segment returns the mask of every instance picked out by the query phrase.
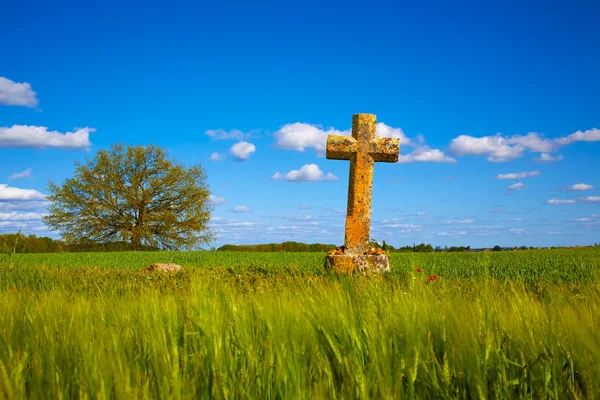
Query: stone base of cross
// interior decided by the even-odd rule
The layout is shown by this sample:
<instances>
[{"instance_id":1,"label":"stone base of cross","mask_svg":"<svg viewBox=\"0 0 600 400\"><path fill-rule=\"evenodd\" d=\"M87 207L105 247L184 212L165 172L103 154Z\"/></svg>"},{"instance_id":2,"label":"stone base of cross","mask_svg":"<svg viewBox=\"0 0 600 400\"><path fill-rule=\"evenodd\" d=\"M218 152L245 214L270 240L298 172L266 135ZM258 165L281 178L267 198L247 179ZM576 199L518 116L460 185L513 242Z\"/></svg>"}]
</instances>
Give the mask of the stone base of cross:
<instances>
[{"instance_id":1,"label":"stone base of cross","mask_svg":"<svg viewBox=\"0 0 600 400\"><path fill-rule=\"evenodd\" d=\"M369 249L373 168L375 162L397 162L400 144L399 139L385 138L376 138L376 116L372 114L353 114L352 136L343 136L329 135L327 139L326 158L331 159L350 160L350 169L348 191L348 201L346 221L344 246L328 253L325 262L325 267L339 272L348 273L359 272L364 274L390 271L388 255L380 249Z\"/></svg>"}]
</instances>

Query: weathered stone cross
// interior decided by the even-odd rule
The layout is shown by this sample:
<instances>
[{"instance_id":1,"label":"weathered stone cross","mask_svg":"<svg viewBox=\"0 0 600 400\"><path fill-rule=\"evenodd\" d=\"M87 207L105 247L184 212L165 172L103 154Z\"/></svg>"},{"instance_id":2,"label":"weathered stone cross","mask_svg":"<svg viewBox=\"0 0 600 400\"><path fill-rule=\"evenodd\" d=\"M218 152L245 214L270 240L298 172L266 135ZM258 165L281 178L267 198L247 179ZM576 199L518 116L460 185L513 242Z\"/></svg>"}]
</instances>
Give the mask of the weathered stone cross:
<instances>
[{"instance_id":1,"label":"weathered stone cross","mask_svg":"<svg viewBox=\"0 0 600 400\"><path fill-rule=\"evenodd\" d=\"M372 183L374 162L398 162L399 146L399 139L385 138L376 138L376 116L372 114L353 114L352 136L345 136L329 135L327 139L326 157L329 159L350 160L350 167L345 235L345 253L358 255L367 253L370 234L370 221L372 190Z\"/></svg>"}]
</instances>

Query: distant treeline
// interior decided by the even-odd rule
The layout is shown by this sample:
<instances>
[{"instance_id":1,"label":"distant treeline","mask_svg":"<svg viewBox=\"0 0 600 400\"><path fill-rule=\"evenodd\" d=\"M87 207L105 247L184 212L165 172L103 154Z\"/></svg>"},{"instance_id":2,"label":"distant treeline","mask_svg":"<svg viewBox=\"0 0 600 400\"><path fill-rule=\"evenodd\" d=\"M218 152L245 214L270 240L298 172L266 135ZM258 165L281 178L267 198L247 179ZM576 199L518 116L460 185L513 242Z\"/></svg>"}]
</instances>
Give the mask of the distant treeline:
<instances>
[{"instance_id":1,"label":"distant treeline","mask_svg":"<svg viewBox=\"0 0 600 400\"><path fill-rule=\"evenodd\" d=\"M224 245L218 248L217 251L230 251L253 252L326 252L335 249L337 245L329 244L322 244L318 243L310 244L289 241L291 242L250 245Z\"/></svg>"},{"instance_id":2,"label":"distant treeline","mask_svg":"<svg viewBox=\"0 0 600 400\"><path fill-rule=\"evenodd\" d=\"M67 244L63 241L45 237L39 237L35 235L15 234L0 234L0 254L13 253L45 253L68 252L108 252L131 251L131 244L126 242L92 243ZM311 244L289 241L288 242L278 243L247 245L223 245L215 250L220 251L261 252L325 252L335 249L337 245L316 243ZM386 252L456 252L485 251L524 250L529 248L525 246L509 248L497 246L487 249L473 249L469 246L434 247L430 244L415 244L407 246L395 247L388 244L384 241L382 245L374 241L370 241L370 247L382 247ZM140 251L160 251L159 247L141 246Z\"/></svg>"},{"instance_id":3,"label":"distant treeline","mask_svg":"<svg viewBox=\"0 0 600 400\"><path fill-rule=\"evenodd\" d=\"M309 244L298 242L284 242L282 243L259 244L251 245L224 245L218 248L217 251L230 251L253 252L326 252L336 248L336 245L315 243L316 244ZM371 247L381 248L388 252L434 252L438 251L455 252L466 252L470 251L470 246L451 247L441 248L439 247L435 248L430 244L420 244L395 248L394 246L388 245L384 240L383 245L373 241L369 243Z\"/></svg>"},{"instance_id":4,"label":"distant treeline","mask_svg":"<svg viewBox=\"0 0 600 400\"><path fill-rule=\"evenodd\" d=\"M0 234L0 253L11 253L14 251L17 253L45 253L68 252L106 252L127 251L131 250L131 244L125 242L95 243L67 244L61 240L57 240L47 237L38 237L33 234L29 235L21 234ZM149 246L142 246L141 250L148 251L156 251L160 249Z\"/></svg>"}]
</instances>

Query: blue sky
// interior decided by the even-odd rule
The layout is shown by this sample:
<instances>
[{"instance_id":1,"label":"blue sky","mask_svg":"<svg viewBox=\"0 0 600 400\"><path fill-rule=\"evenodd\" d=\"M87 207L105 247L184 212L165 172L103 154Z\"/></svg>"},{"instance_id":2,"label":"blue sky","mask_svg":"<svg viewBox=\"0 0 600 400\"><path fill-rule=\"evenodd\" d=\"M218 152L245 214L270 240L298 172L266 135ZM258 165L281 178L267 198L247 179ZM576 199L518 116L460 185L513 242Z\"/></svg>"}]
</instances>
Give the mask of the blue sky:
<instances>
[{"instance_id":1,"label":"blue sky","mask_svg":"<svg viewBox=\"0 0 600 400\"><path fill-rule=\"evenodd\" d=\"M142 144L150 142L168 148L172 157L189 164L201 163L207 172L215 207L211 225L220 237L215 244L293 241L343 243L349 162L323 158L326 133L348 134L354 112L377 114L378 135L401 138L400 163L375 165L373 188L372 237L397 245L425 242L441 246L584 245L600 242L600 79L597 71L600 60L599 2L425 2L417 3L387 2L221 2L106 2L12 2L2 5L0 89L0 232L15 232L22 226L25 232L53 236L40 222L48 180L60 183L74 172L74 160L81 161L113 143Z\"/></svg>"}]
</instances>

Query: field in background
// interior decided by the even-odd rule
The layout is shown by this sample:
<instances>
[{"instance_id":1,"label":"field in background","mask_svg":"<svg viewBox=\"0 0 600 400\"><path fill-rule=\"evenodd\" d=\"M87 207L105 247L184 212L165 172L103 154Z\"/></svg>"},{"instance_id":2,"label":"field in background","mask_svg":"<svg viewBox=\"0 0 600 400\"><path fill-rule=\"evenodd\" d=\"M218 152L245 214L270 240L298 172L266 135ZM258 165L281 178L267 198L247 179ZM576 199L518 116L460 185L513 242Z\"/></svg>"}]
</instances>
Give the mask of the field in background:
<instances>
[{"instance_id":1,"label":"field in background","mask_svg":"<svg viewBox=\"0 0 600 400\"><path fill-rule=\"evenodd\" d=\"M22 254L0 258L0 398L297 398L529 398L594 398L600 395L600 249L589 248L485 253L392 253L392 274L368 279L330 275L322 269L324 253L233 253L211 252ZM154 262L175 262L188 268L174 276L142 274L136 271Z\"/></svg>"}]
</instances>

